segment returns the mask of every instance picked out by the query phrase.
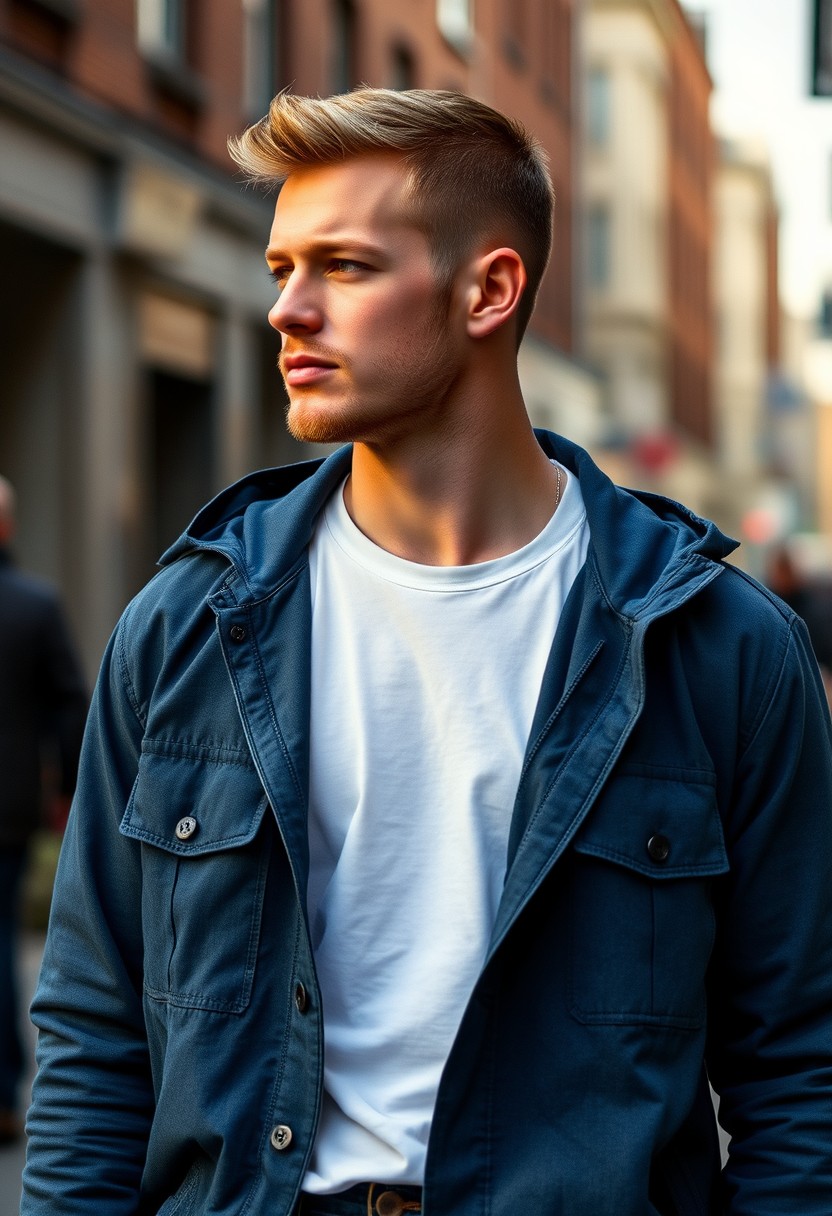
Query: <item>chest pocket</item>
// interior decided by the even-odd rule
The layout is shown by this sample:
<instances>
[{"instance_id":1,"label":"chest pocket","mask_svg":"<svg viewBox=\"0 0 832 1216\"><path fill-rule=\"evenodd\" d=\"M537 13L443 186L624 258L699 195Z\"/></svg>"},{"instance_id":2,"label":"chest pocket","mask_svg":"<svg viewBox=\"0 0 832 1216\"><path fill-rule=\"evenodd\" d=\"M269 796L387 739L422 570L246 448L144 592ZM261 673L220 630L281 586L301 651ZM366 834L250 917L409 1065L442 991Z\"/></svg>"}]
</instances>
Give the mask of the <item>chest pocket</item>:
<instances>
[{"instance_id":1,"label":"chest pocket","mask_svg":"<svg viewBox=\"0 0 832 1216\"><path fill-rule=\"evenodd\" d=\"M729 870L714 789L700 772L665 778L652 769L615 774L573 841L574 883L571 894L570 939L570 1000L572 1015L586 1024L654 1024L693 1030L702 1026L705 1016L705 976L714 940L714 915L711 894L712 878Z\"/></svg>"},{"instance_id":2,"label":"chest pocket","mask_svg":"<svg viewBox=\"0 0 832 1216\"><path fill-rule=\"evenodd\" d=\"M239 763L224 763L183 756L143 753L132 795L120 827L121 833L142 843L142 907L145 993L151 1000L218 1013L242 1013L249 1003L258 952L269 851L260 832L268 801L254 769Z\"/></svg>"}]
</instances>

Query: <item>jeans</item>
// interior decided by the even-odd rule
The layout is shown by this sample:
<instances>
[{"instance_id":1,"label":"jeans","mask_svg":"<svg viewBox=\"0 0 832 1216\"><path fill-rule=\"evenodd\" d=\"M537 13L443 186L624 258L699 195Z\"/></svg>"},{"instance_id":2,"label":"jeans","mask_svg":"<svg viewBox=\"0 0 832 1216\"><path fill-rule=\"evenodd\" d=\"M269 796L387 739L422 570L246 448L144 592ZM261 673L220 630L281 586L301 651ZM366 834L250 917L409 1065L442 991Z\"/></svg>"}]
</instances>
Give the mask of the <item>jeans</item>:
<instances>
[{"instance_id":1,"label":"jeans","mask_svg":"<svg viewBox=\"0 0 832 1216\"><path fill-rule=\"evenodd\" d=\"M17 1101L17 1092L23 1070L23 1051L19 1027L19 1005L17 973L18 899L26 858L26 847L22 846L0 846L0 1110L14 1111Z\"/></svg>"}]
</instances>

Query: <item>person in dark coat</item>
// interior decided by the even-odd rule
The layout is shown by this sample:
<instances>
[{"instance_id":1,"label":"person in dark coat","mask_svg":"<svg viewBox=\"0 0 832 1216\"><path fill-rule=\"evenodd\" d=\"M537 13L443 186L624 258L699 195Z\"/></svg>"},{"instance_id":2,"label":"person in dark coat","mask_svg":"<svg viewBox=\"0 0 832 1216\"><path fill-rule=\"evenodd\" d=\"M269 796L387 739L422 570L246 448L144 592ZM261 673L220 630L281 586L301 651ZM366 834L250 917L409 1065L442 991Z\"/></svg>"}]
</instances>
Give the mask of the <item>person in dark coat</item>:
<instances>
[{"instance_id":1,"label":"person in dark coat","mask_svg":"<svg viewBox=\"0 0 832 1216\"><path fill-rule=\"evenodd\" d=\"M14 492L9 482L0 477L0 1007L0 1144L15 1139L22 1131L15 1111L24 1060L19 1033L15 951L18 900L29 841L40 822L43 802L41 775L48 757L56 771L58 815L66 805L74 787L87 701L84 681L59 598L51 586L16 569L9 550L15 525Z\"/></svg>"}]
</instances>

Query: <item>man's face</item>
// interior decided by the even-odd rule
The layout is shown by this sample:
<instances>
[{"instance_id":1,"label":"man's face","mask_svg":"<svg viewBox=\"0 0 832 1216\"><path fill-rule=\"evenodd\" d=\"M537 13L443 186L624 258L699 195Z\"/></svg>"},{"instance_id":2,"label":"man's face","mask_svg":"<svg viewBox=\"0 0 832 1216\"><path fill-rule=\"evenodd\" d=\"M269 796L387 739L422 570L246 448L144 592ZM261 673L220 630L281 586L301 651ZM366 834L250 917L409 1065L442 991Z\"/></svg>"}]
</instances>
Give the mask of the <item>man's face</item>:
<instances>
[{"instance_id":1,"label":"man's face","mask_svg":"<svg viewBox=\"0 0 832 1216\"><path fill-rule=\"evenodd\" d=\"M406 172L397 156L377 155L353 159L342 164L298 170L289 177L279 195L266 259L281 293L269 314L270 324L283 335L280 365L289 397L288 426L297 439L316 442L389 442L431 427L453 389L461 367L463 326L454 316L451 294L439 288L426 238L413 224L406 196Z\"/></svg>"}]
</instances>

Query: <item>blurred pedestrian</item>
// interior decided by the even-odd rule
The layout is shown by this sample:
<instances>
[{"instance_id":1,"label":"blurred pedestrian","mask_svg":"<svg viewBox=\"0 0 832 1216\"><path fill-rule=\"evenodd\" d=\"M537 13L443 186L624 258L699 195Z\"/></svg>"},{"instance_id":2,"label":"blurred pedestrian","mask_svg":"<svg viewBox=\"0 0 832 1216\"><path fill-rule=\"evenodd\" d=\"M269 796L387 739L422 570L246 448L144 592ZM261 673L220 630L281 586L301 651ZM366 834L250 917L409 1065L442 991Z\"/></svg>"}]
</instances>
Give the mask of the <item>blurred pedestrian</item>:
<instances>
[{"instance_id":1,"label":"blurred pedestrian","mask_svg":"<svg viewBox=\"0 0 832 1216\"><path fill-rule=\"evenodd\" d=\"M16 1111L24 1062L19 1027L16 951L19 895L31 837L41 823L44 793L41 777L45 763L58 772L58 789L52 790L48 813L53 822L61 822L74 786L87 700L82 676L58 596L51 586L19 571L13 563L10 548L15 529L15 494L9 482L0 476L0 1144L16 1138L23 1128Z\"/></svg>"}]
</instances>

